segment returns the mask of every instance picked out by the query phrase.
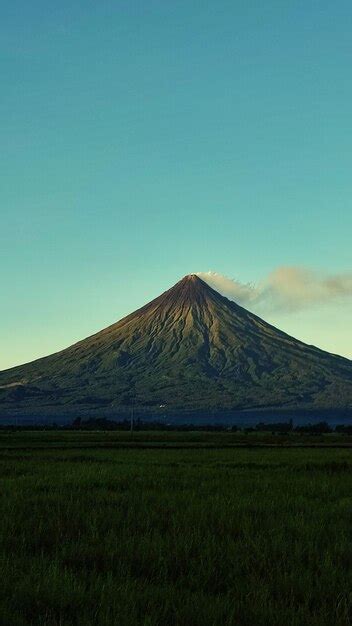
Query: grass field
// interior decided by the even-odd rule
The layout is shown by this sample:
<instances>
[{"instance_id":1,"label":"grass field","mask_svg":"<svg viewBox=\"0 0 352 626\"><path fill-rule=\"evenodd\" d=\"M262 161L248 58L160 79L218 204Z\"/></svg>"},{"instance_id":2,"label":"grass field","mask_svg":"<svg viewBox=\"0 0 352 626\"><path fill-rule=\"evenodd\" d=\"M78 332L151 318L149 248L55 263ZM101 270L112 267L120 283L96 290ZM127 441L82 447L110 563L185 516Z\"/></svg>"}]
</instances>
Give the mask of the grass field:
<instances>
[{"instance_id":1,"label":"grass field","mask_svg":"<svg viewBox=\"0 0 352 626\"><path fill-rule=\"evenodd\" d=\"M350 441L334 435L316 438L278 437L224 433L136 433L131 441L130 433L58 432L0 432L0 499L1 515L0 538L0 624L6 626L41 625L45 626L92 625L204 626L213 625L284 626L349 625L352 620L352 448L333 447ZM297 443L322 444L330 447L296 447ZM294 447L265 447L276 442Z\"/></svg>"}]
</instances>

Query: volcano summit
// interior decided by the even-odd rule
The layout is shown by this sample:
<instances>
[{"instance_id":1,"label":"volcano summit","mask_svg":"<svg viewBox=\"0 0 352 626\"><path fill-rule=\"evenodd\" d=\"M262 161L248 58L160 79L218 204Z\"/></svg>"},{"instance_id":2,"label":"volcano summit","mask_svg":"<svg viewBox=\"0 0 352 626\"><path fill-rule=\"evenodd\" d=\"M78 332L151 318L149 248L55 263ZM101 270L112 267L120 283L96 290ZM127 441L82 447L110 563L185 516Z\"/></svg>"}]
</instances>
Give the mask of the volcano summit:
<instances>
[{"instance_id":1,"label":"volcano summit","mask_svg":"<svg viewBox=\"0 0 352 626\"><path fill-rule=\"evenodd\" d=\"M245 309L216 292L196 275L192 274L183 278L173 287L146 305L111 326L58 353L0 373L0 416L15 414L85 414L104 410L118 414L132 405L157 414L163 406L179 413L195 410L199 412L273 408L312 409L347 409L352 407L352 361L305 344L280 331Z\"/></svg>"}]
</instances>

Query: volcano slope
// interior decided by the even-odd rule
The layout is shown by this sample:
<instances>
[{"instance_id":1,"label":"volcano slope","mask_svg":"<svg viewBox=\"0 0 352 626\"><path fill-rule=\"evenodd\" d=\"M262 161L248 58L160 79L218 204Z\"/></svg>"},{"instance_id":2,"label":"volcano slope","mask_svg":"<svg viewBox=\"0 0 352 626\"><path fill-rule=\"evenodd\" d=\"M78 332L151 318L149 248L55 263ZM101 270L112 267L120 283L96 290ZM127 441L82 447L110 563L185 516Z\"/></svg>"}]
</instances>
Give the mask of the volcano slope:
<instances>
[{"instance_id":1,"label":"volcano slope","mask_svg":"<svg viewBox=\"0 0 352 626\"><path fill-rule=\"evenodd\" d=\"M105 410L117 413L132 405L156 413L165 405L169 411L220 411L274 407L298 409L348 409L352 407L352 361L305 344L276 329L255 315L219 294L196 275L189 275L151 302L113 325L58 353L0 373L0 415L23 412L64 414L73 411L76 415Z\"/></svg>"}]
</instances>

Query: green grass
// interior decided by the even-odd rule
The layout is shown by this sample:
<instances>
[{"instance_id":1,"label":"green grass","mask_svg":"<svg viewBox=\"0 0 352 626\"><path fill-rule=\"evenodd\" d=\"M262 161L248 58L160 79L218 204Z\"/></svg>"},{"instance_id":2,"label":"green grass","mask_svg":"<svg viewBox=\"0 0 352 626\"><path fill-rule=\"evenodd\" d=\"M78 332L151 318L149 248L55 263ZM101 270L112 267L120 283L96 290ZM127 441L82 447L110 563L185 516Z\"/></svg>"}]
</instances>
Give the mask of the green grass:
<instances>
[{"instance_id":1,"label":"green grass","mask_svg":"<svg viewBox=\"0 0 352 626\"><path fill-rule=\"evenodd\" d=\"M6 626L41 625L45 626L92 625L204 626L211 625L286 626L349 625L352 621L352 450L347 448L292 448L239 447L241 434L213 433L137 433L132 440L128 433L20 433L0 434L0 624ZM251 442L273 443L267 439L254 434ZM343 441L328 436L324 441L333 444Z\"/></svg>"}]
</instances>

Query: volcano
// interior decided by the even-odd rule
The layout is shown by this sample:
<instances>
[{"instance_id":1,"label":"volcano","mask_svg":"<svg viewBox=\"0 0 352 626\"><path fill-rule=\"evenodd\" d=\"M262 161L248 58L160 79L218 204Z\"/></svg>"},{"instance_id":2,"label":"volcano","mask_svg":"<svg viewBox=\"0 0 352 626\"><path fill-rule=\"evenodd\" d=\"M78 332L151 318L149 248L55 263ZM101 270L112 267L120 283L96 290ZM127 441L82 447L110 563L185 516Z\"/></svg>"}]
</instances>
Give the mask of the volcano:
<instances>
[{"instance_id":1,"label":"volcano","mask_svg":"<svg viewBox=\"0 0 352 626\"><path fill-rule=\"evenodd\" d=\"M219 294L196 275L192 274L185 277L170 289L146 305L111 326L58 353L0 373L0 416L22 413L66 415L69 411L76 415L107 411L118 414L132 406L157 414L160 410L180 413L190 411L233 411L243 409L285 408L290 409L352 409L352 361L303 343L280 331L250 312Z\"/></svg>"}]
</instances>

